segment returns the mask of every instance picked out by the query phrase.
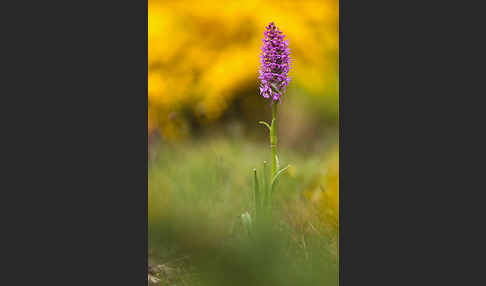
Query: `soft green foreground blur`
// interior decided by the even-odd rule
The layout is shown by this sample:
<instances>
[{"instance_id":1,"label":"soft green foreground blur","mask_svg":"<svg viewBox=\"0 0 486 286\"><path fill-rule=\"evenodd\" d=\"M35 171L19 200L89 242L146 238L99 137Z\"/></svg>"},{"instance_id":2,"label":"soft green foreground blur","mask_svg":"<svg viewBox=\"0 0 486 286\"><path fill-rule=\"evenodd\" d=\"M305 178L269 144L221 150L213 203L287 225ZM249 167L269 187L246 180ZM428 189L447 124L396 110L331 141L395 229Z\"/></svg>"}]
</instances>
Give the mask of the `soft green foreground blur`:
<instances>
[{"instance_id":1,"label":"soft green foreground blur","mask_svg":"<svg viewBox=\"0 0 486 286\"><path fill-rule=\"evenodd\" d=\"M320 175L324 160L331 154L327 153L304 155L285 149L280 152L282 166L291 163L292 167L282 178L277 189L274 205L274 217L272 221L256 229L249 235L245 232L240 219L241 214L250 210L251 180L251 170L269 157L268 144L249 141L241 138L218 137L173 145L166 143L159 143L152 147L149 171L149 257L151 265L158 265L156 276L162 279L162 285L338 285L337 233L332 228L326 227L319 218L319 211L305 198L304 193Z\"/></svg>"}]
</instances>

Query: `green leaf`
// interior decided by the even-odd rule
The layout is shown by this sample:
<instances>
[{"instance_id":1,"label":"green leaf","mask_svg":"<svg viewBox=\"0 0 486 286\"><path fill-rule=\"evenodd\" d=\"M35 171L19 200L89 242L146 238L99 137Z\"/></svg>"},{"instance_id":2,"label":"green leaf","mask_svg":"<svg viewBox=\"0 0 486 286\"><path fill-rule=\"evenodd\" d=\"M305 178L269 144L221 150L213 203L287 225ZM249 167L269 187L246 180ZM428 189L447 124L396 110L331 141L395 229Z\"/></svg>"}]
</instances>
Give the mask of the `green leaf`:
<instances>
[{"instance_id":1,"label":"green leaf","mask_svg":"<svg viewBox=\"0 0 486 286\"><path fill-rule=\"evenodd\" d=\"M270 131L271 129L271 128L269 124L267 122L263 121L260 121L257 123L265 125Z\"/></svg>"},{"instance_id":2,"label":"green leaf","mask_svg":"<svg viewBox=\"0 0 486 286\"><path fill-rule=\"evenodd\" d=\"M284 168L278 171L274 177L271 184L271 190L273 194L273 192L277 182L277 180L281 174L287 170L290 166L291 165L289 165Z\"/></svg>"}]
</instances>

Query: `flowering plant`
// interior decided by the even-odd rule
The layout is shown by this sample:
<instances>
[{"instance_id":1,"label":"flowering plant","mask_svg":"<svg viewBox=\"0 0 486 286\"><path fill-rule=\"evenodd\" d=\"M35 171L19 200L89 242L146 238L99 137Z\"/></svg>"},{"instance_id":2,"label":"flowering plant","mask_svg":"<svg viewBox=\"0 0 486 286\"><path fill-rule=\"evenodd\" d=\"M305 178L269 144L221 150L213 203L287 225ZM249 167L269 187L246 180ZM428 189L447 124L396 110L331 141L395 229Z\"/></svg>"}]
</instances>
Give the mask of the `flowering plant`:
<instances>
[{"instance_id":1,"label":"flowering plant","mask_svg":"<svg viewBox=\"0 0 486 286\"><path fill-rule=\"evenodd\" d=\"M260 87L260 95L271 99L272 113L272 118L271 125L261 120L259 123L264 125L269 129L270 137L270 145L272 153L272 161L270 174L268 174L268 165L266 161L263 162L263 180L259 182L256 168L253 170L254 192L253 191L254 213L254 217L257 218L261 217L271 209L271 200L278 178L289 166L279 169L279 162L277 152L277 136L276 132L277 116L277 109L283 95L290 81L288 74L290 67L290 51L288 47L288 40L284 40L285 37L282 31L272 22L266 27L264 34L261 56L261 66L259 71L260 75L259 78L261 82ZM252 219L249 212L242 215L243 222L249 231Z\"/></svg>"}]
</instances>

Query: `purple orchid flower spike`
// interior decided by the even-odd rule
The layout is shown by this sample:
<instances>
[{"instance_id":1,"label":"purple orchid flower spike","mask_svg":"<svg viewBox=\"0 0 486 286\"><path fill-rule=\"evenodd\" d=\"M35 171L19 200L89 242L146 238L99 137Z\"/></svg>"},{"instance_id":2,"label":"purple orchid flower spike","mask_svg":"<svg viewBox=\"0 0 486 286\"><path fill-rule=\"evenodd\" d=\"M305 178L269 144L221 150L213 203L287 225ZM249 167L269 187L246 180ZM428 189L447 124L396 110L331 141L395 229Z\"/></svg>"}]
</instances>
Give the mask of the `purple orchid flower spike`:
<instances>
[{"instance_id":1,"label":"purple orchid flower spike","mask_svg":"<svg viewBox=\"0 0 486 286\"><path fill-rule=\"evenodd\" d=\"M279 101L290 81L288 74L290 67L290 51L288 47L288 40L284 40L285 36L282 31L278 29L272 21L265 29L263 41L262 52L260 56L261 60L260 74L259 79L261 80L260 93L263 97L272 99L272 102Z\"/></svg>"}]
</instances>

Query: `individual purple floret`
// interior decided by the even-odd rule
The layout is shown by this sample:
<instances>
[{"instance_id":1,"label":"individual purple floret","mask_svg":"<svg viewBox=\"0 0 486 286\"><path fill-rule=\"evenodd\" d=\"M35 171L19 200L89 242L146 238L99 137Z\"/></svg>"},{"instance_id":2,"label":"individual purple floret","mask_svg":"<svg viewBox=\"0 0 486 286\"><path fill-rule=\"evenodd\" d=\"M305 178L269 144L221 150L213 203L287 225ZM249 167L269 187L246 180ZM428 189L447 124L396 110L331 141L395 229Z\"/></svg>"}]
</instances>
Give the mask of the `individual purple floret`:
<instances>
[{"instance_id":1,"label":"individual purple floret","mask_svg":"<svg viewBox=\"0 0 486 286\"><path fill-rule=\"evenodd\" d=\"M288 73L290 69L290 51L288 47L288 40L284 40L285 37L272 21L266 28L264 35L261 57L261 66L259 72L260 74L259 79L261 80L260 93L263 97L272 99L272 101L280 101L281 95L284 93L289 82Z\"/></svg>"}]
</instances>

